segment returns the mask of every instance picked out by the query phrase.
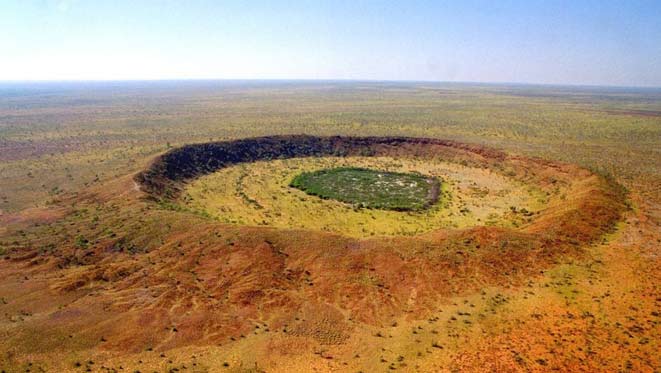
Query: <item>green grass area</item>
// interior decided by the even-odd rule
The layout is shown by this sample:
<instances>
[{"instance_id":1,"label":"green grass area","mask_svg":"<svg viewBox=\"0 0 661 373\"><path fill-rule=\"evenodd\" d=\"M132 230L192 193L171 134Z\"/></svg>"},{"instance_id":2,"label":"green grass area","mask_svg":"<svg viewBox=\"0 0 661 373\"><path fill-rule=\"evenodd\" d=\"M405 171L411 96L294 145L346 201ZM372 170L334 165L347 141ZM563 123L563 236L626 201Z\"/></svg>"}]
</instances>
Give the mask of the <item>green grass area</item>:
<instances>
[{"instance_id":1,"label":"green grass area","mask_svg":"<svg viewBox=\"0 0 661 373\"><path fill-rule=\"evenodd\" d=\"M436 179L413 173L400 173L350 167L340 167L342 168L327 169L310 172L305 172L298 175L291 181L290 185L307 193L326 199L332 199L351 204L364 208L403 211L416 211L424 209L437 201L441 183Z\"/></svg>"}]
</instances>

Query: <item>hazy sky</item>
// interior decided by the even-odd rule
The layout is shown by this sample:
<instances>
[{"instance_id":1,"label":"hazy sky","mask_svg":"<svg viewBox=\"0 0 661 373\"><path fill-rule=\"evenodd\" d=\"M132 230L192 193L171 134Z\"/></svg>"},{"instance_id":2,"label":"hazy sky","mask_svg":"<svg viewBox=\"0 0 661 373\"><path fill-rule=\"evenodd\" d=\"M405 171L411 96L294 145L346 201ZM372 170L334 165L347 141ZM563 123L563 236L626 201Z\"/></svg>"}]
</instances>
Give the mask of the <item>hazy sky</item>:
<instances>
[{"instance_id":1,"label":"hazy sky","mask_svg":"<svg viewBox=\"0 0 661 373\"><path fill-rule=\"evenodd\" d=\"M646 86L661 86L661 1L608 0L536 1L441 1L340 1L264 1L30 0L0 0L0 80L161 79L211 78L232 79L334 79L413 80L547 83Z\"/></svg>"}]
</instances>

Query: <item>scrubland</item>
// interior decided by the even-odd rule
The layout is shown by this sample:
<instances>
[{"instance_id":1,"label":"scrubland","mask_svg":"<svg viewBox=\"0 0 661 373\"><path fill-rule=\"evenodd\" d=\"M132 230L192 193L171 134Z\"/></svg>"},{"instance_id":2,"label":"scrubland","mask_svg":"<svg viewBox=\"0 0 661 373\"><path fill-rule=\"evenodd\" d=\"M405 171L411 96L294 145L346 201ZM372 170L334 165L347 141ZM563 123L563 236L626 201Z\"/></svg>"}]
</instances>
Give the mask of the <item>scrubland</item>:
<instances>
[{"instance_id":1,"label":"scrubland","mask_svg":"<svg viewBox=\"0 0 661 373\"><path fill-rule=\"evenodd\" d=\"M265 161L234 166L198 179L190 184L184 197L184 204L194 211L207 214L227 223L272 226L282 228L306 228L341 233L356 237L366 237L378 235L415 235L443 227L462 228L481 225L493 225L510 226L522 223L526 217L514 212L518 210L534 212L543 207L546 197L538 188L526 186L489 171L436 160L386 157L324 157L320 158L297 158L285 160ZM308 195L304 192L288 185L298 174L334 167L351 167L387 170L393 172L419 172L442 180L440 201L426 210L406 212L359 208L349 204Z\"/></svg>"},{"instance_id":2,"label":"scrubland","mask_svg":"<svg viewBox=\"0 0 661 373\"><path fill-rule=\"evenodd\" d=\"M0 369L7 371L435 371L659 371L661 207L661 91L653 89L370 82L108 82L0 84L0 337ZM257 136L302 134L326 136L403 136L447 139L505 151L509 168L499 168L499 158L484 166L411 157L297 158L235 165L190 181L178 201L150 201L133 177L161 154L182 145ZM408 213L348 208L336 201L319 201L287 185L298 172L338 166L382 167L392 171L428 173L445 181L440 204L426 212ZM557 224L560 216L571 224Z\"/></svg>"}]
</instances>

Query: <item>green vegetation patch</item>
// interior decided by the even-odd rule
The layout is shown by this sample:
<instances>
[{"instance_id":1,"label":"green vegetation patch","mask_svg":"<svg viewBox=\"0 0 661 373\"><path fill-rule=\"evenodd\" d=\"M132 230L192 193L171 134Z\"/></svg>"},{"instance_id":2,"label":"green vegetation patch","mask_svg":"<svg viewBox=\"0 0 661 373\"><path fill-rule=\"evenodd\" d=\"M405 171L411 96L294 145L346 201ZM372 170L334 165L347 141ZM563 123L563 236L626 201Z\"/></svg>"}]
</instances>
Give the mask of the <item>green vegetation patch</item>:
<instances>
[{"instance_id":1,"label":"green vegetation patch","mask_svg":"<svg viewBox=\"0 0 661 373\"><path fill-rule=\"evenodd\" d=\"M440 181L435 178L413 173L396 173L362 168L342 167L301 173L292 180L290 185L307 193L325 199L332 199L366 208L402 211L415 211L424 209L437 202L440 188Z\"/></svg>"}]
</instances>

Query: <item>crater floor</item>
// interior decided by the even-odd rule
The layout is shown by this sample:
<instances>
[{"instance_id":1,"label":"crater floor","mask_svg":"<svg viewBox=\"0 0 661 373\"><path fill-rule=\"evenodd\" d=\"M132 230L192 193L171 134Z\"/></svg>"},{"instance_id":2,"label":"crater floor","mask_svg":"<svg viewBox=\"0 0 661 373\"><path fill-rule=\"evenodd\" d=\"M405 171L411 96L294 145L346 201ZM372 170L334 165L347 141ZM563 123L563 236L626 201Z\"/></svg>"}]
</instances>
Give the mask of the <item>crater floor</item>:
<instances>
[{"instance_id":1,"label":"crater floor","mask_svg":"<svg viewBox=\"0 0 661 373\"><path fill-rule=\"evenodd\" d=\"M304 172L298 175L290 182L290 186L300 189L310 195L319 197L323 199L332 199L351 204L356 208L363 208L402 211L419 211L429 207L437 201L440 187L440 183L437 178L416 173L404 173L356 167L338 167L310 172Z\"/></svg>"},{"instance_id":2,"label":"crater floor","mask_svg":"<svg viewBox=\"0 0 661 373\"><path fill-rule=\"evenodd\" d=\"M318 158L299 158L239 164L199 178L188 184L181 202L189 209L207 214L223 222L241 225L265 225L280 228L294 228L331 231L354 237L362 237L378 235L413 235L441 228L463 228L484 225L512 227L526 223L532 213L544 207L547 197L539 188L527 185L487 169L464 166L439 159L426 159L382 157L322 157ZM289 186L292 179L304 172L313 172L336 167L358 167L408 173L415 172L442 180L439 202L424 210L404 212L374 209L359 209L340 201L311 196L301 190Z\"/></svg>"}]
</instances>

